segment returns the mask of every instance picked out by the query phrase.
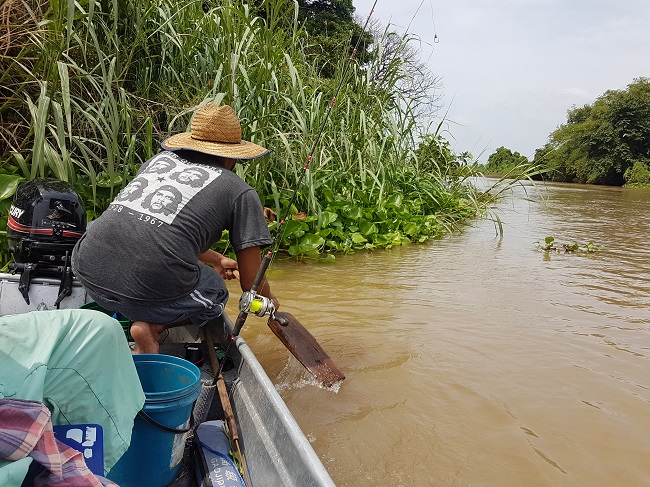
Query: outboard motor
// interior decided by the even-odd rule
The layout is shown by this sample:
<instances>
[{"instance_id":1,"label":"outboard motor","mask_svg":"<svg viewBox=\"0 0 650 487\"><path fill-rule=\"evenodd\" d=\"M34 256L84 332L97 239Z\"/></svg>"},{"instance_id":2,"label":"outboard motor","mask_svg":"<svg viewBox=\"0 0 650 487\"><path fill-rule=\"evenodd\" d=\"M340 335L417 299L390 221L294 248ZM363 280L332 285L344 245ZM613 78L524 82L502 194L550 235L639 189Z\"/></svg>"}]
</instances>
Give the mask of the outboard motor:
<instances>
[{"instance_id":1,"label":"outboard motor","mask_svg":"<svg viewBox=\"0 0 650 487\"><path fill-rule=\"evenodd\" d=\"M30 280L37 276L57 277L62 281L55 307L72 292L72 273L70 259L73 248L86 229L86 215L85 210L72 186L66 182L54 179L37 178L19 185L9 212L7 228L7 237L10 251L16 263L8 265L10 269L21 274L19 289L28 305Z\"/></svg>"}]
</instances>

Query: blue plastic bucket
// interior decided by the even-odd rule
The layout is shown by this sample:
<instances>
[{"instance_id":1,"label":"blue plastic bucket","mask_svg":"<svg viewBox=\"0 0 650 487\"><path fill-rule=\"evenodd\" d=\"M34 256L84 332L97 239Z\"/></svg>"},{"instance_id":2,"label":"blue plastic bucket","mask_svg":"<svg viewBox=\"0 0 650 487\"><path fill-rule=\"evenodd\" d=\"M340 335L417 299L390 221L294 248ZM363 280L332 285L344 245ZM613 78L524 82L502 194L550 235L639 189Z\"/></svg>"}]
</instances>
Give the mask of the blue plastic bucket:
<instances>
[{"instance_id":1,"label":"blue plastic bucket","mask_svg":"<svg viewBox=\"0 0 650 487\"><path fill-rule=\"evenodd\" d=\"M160 426L175 430L182 430L188 427L193 406L201 391L200 370L189 361L177 357L159 354L134 354L133 358L145 395L145 403L142 411L149 419L144 419L140 415L135 418L130 447L106 476L121 487L164 487L171 483L180 472L187 433L172 432L164 430ZM159 426L151 425L158 422Z\"/></svg>"}]
</instances>

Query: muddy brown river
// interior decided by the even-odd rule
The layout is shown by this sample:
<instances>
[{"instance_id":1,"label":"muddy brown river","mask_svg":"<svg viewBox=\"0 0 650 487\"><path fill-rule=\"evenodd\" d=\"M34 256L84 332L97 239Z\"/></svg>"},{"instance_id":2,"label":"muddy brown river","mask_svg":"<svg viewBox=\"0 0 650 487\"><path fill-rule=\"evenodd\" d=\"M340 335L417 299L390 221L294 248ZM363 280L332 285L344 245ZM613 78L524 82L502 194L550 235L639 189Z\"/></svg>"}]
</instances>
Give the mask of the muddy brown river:
<instances>
[{"instance_id":1,"label":"muddy brown river","mask_svg":"<svg viewBox=\"0 0 650 487\"><path fill-rule=\"evenodd\" d=\"M261 320L251 317L242 334L259 359L338 486L488 486L492 487L517 486L650 486L650 190L551 184L517 187L498 205L504 226L503 238L497 237L492 221L480 221L458 233L426 244L339 257L334 265L275 260L269 277L285 311L291 312L313 333L347 377L336 391L316 387ZM550 253L537 250L535 243L553 235L558 245L591 242L605 248L595 253ZM241 292L233 285L230 316Z\"/></svg>"}]
</instances>

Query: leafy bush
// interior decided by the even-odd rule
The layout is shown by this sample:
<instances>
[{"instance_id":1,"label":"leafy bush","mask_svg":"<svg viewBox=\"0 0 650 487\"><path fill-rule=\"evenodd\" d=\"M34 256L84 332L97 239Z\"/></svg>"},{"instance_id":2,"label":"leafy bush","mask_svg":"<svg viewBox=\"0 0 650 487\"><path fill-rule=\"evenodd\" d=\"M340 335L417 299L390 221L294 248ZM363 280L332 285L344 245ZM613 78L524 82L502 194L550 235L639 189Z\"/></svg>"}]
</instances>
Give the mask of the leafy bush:
<instances>
[{"instance_id":1,"label":"leafy bush","mask_svg":"<svg viewBox=\"0 0 650 487\"><path fill-rule=\"evenodd\" d=\"M625 171L624 177L626 182L626 186L631 187L645 187L650 186L650 169L647 162L640 161L636 161L633 166Z\"/></svg>"},{"instance_id":2,"label":"leafy bush","mask_svg":"<svg viewBox=\"0 0 650 487\"><path fill-rule=\"evenodd\" d=\"M624 175L640 160L646 160L650 151L650 78L637 78L624 90L608 90L593 103L580 107L575 107L568 111L566 124L562 125L549 136L549 142L542 148L536 151L534 162L547 170L550 179L558 181L613 185L622 186L627 180Z\"/></svg>"}]
</instances>

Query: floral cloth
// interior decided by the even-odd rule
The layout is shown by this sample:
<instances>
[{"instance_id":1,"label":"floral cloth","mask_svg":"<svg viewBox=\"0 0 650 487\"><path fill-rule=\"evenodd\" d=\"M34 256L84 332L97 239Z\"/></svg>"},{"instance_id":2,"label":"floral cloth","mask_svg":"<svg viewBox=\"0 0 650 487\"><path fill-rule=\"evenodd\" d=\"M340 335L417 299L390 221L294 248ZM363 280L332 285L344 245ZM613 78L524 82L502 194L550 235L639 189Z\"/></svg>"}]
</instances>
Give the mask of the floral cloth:
<instances>
[{"instance_id":1,"label":"floral cloth","mask_svg":"<svg viewBox=\"0 0 650 487\"><path fill-rule=\"evenodd\" d=\"M86 466L82 453L58 441L54 436L50 412L43 404L36 401L13 399L0 399L0 458L11 461L17 461L29 457L45 468L34 480L34 486L89 487L111 486L118 487L115 483L102 477L96 476Z\"/></svg>"}]
</instances>

